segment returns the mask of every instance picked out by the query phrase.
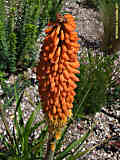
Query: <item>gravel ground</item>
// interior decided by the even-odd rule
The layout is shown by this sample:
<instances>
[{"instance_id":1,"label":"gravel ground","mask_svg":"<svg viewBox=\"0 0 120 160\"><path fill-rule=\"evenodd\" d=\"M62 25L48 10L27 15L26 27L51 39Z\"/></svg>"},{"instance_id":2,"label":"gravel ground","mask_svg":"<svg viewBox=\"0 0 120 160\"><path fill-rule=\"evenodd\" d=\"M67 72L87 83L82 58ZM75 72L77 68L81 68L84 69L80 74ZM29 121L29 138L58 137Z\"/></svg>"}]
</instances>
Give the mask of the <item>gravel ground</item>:
<instances>
[{"instance_id":1,"label":"gravel ground","mask_svg":"<svg viewBox=\"0 0 120 160\"><path fill-rule=\"evenodd\" d=\"M72 15L76 17L77 26L77 30L79 34L79 36L82 42L80 42L81 46L80 51L81 52L84 47L89 48L89 47L93 47L97 50L100 46L100 35L103 31L103 27L101 22L97 20L99 16L98 12L93 8L88 8L88 6L87 5L83 5L80 0L79 1L67 0L64 5L63 11L66 11L72 13ZM93 131L88 140L84 143L85 147L84 148L92 147L92 146L96 144L100 144L101 142L102 141L111 136L117 139L114 140L118 140L120 137L120 120L119 118L117 119L102 112L95 114L94 122L96 123L96 126ZM32 81L33 79L33 85L25 89L25 92L22 101L22 107L25 123L28 118L30 114L34 109L34 105L33 107L29 102L29 98L31 98L34 103L39 103L38 86L35 84L36 80L36 75L29 69L27 73L27 77L31 78ZM82 158L82 160L119 160L120 158L120 147L118 147L110 143L107 145L100 145L99 147ZM70 129L67 134L65 143L61 149L61 151L64 149L67 144L66 142L69 142L74 139L79 139L86 131L90 126L91 124L86 121L78 120L80 121L76 121L71 125ZM14 112L16 104L14 102L13 106L6 110L6 114L7 120L9 124L10 129L12 130L13 124ZM113 106L109 108L104 108L102 109L112 115L114 115L118 117L120 117L120 107L118 106ZM6 135L6 134L3 123L2 122L0 118L0 134L2 134ZM38 120L43 119L43 116L42 109L36 118ZM13 83L16 77L11 76L8 82ZM40 129L35 133L36 137L39 135ZM0 95L2 94L2 90L0 88ZM92 119L91 117L88 118Z\"/></svg>"}]
</instances>

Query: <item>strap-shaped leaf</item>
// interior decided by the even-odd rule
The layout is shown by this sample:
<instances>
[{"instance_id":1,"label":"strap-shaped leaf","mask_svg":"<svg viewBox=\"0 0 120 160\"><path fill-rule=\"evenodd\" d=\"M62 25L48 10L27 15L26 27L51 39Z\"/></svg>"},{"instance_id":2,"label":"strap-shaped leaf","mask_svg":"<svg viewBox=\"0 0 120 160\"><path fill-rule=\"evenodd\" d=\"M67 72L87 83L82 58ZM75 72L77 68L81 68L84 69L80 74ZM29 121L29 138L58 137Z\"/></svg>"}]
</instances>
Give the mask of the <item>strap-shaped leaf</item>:
<instances>
[{"instance_id":1,"label":"strap-shaped leaf","mask_svg":"<svg viewBox=\"0 0 120 160\"><path fill-rule=\"evenodd\" d=\"M15 90L16 104L17 102L16 107L16 109L14 115L15 116L14 121L14 127L16 128L13 128L13 132L14 146L15 150L19 153L21 152L19 147L18 146L19 144L22 145L22 150L23 148L24 147L22 142L23 140L24 126L24 124L22 114L21 108L20 104L23 97L24 92L23 91L19 97L18 94L16 91L16 84L15 86ZM18 111L18 115L17 117L17 113ZM15 131L16 129L16 133L15 135Z\"/></svg>"},{"instance_id":2,"label":"strap-shaped leaf","mask_svg":"<svg viewBox=\"0 0 120 160\"><path fill-rule=\"evenodd\" d=\"M45 127L45 129L41 131L41 133L39 137L35 142L36 144L33 146L32 151L33 152L36 154L40 151L41 152L41 156L42 156L43 148L45 140L47 136L48 131L48 127Z\"/></svg>"},{"instance_id":3,"label":"strap-shaped leaf","mask_svg":"<svg viewBox=\"0 0 120 160\"><path fill-rule=\"evenodd\" d=\"M44 120L42 121L41 121L37 123L32 127L31 128L30 135L40 126L45 123L45 120Z\"/></svg>"},{"instance_id":4,"label":"strap-shaped leaf","mask_svg":"<svg viewBox=\"0 0 120 160\"><path fill-rule=\"evenodd\" d=\"M0 109L1 117L5 127L7 134L7 136L10 138L6 140L3 142L7 145L5 146L8 146L9 149L13 151L14 151L12 144L13 142L13 138L10 130L6 119L5 117L6 117L4 112L3 110L3 106L0 101ZM8 141L12 142L9 144Z\"/></svg>"},{"instance_id":5,"label":"strap-shaped leaf","mask_svg":"<svg viewBox=\"0 0 120 160\"><path fill-rule=\"evenodd\" d=\"M29 118L26 124L24 132L24 146L25 152L29 152L28 147L28 139L31 132L32 123L33 123L35 119L37 114L39 113L41 106L42 105L38 105L32 113Z\"/></svg>"},{"instance_id":6,"label":"strap-shaped leaf","mask_svg":"<svg viewBox=\"0 0 120 160\"><path fill-rule=\"evenodd\" d=\"M16 106L15 115L14 122L18 136L20 139L23 130L24 128L24 124L22 116L22 113L20 105L21 101L23 97L24 92L21 93L20 98L18 95L16 91L16 85L15 88L15 93L16 101L17 105ZM18 111L18 118L17 120L17 115L16 114Z\"/></svg>"},{"instance_id":7,"label":"strap-shaped leaf","mask_svg":"<svg viewBox=\"0 0 120 160\"><path fill-rule=\"evenodd\" d=\"M77 160L79 158L92 151L98 146L101 144L98 144L96 145L91 148L84 150L86 151L79 152L75 155L68 158L66 159L69 160Z\"/></svg>"},{"instance_id":8,"label":"strap-shaped leaf","mask_svg":"<svg viewBox=\"0 0 120 160\"><path fill-rule=\"evenodd\" d=\"M81 102L77 108L76 109L74 115L73 114L74 119L79 118L77 117L79 113L79 110L81 110L81 107L86 99L91 89L91 87L89 87L87 91L86 92L86 93L83 98Z\"/></svg>"},{"instance_id":9,"label":"strap-shaped leaf","mask_svg":"<svg viewBox=\"0 0 120 160\"><path fill-rule=\"evenodd\" d=\"M64 158L69 155L72 149L74 148L74 150L77 146L82 144L86 139L89 135L90 134L90 130L82 136L79 140L75 140L69 145L67 146L69 147L65 147L67 148L56 157L56 160L60 160Z\"/></svg>"}]
</instances>

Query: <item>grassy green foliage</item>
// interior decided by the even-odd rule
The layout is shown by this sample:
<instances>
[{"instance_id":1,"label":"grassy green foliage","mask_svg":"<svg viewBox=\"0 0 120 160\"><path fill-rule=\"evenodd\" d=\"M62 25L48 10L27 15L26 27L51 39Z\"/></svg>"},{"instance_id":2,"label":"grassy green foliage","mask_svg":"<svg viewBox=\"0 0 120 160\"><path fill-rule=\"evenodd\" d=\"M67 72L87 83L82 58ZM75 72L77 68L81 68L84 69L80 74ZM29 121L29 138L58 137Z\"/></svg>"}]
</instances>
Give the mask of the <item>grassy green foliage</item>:
<instances>
[{"instance_id":1,"label":"grassy green foliage","mask_svg":"<svg viewBox=\"0 0 120 160\"><path fill-rule=\"evenodd\" d=\"M0 71L16 72L22 68L22 69L26 69L31 66L34 65L37 52L37 50L36 43L42 30L45 26L47 24L48 20L55 18L56 12L58 12L60 9L62 5L62 1L56 0L58 1L52 0L25 0L27 1L21 0L12 0L7 2L6 0L0 0Z\"/></svg>"},{"instance_id":2,"label":"grassy green foliage","mask_svg":"<svg viewBox=\"0 0 120 160\"><path fill-rule=\"evenodd\" d=\"M0 159L2 158L6 160L9 159L13 158L21 160L30 160L34 159L39 156L40 152L42 152L43 149L42 149L44 141L45 141L47 131L47 127L45 127L42 131L41 129L41 133L38 138L39 139L34 139L34 142L31 137L36 128L37 129L40 126L46 122L44 121L38 122L34 124L34 126L32 125L36 118L37 113L40 111L41 105L39 104L31 114L29 118L28 119L26 124L24 124L23 117L23 113L21 109L21 102L23 95L23 93L22 93L19 98L15 88L16 96L16 103L17 103L15 112L14 117L15 117L14 119L13 132L10 131L12 130L9 130L2 106L0 103L1 115L1 116L7 132L8 137L6 139L5 137L1 135L0 138L3 142L5 146L5 152L0 152ZM18 117L17 115L18 113Z\"/></svg>"}]
</instances>

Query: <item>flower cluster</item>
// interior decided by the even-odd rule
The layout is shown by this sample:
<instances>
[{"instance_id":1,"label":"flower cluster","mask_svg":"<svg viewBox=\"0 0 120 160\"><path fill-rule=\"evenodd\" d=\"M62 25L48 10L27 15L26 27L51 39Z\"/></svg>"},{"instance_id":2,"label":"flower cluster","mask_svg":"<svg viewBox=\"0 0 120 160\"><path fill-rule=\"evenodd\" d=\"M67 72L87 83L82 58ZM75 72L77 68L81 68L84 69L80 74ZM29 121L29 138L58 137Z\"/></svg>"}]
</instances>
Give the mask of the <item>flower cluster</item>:
<instances>
[{"instance_id":1,"label":"flower cluster","mask_svg":"<svg viewBox=\"0 0 120 160\"><path fill-rule=\"evenodd\" d=\"M46 30L45 29L46 34L40 54L40 58L39 63L37 69L37 77L39 81L39 92L43 106L43 110L48 120L48 124L54 128L62 128L66 123L68 118L71 116L72 112L73 102L75 94L74 90L77 86L75 82L79 80L75 74L80 72L76 69L80 66L79 65L77 53L79 49L78 38L77 32L75 32L76 26L73 16L69 14L66 14L63 16L59 14L56 17L56 22L51 22Z\"/></svg>"}]
</instances>

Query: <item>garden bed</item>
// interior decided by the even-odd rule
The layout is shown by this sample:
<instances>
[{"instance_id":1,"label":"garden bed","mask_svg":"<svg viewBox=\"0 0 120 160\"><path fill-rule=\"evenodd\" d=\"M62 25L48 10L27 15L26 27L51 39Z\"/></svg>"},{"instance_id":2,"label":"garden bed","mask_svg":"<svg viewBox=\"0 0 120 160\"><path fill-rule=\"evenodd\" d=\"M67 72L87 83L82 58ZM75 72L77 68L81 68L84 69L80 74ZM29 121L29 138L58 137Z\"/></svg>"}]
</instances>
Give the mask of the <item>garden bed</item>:
<instances>
[{"instance_id":1,"label":"garden bed","mask_svg":"<svg viewBox=\"0 0 120 160\"><path fill-rule=\"evenodd\" d=\"M66 145L74 139L79 139L87 130L87 129L91 127L91 123L95 121L95 127L92 133L88 139L84 142L85 148L83 149L86 149L93 146L97 144L101 144L101 145L81 159L88 160L119 160L120 158L120 146L116 144L113 143L116 142L116 141L120 143L120 106L118 105L111 105L113 106L103 108L100 113L97 113L94 118L91 116L87 117L90 119L89 124L87 120L85 120L79 119L72 124L66 136L63 147L61 148L61 152L65 147ZM79 53L80 55L83 50L89 51L87 50L91 48L96 52L100 52L100 35L103 31L103 27L102 23L98 20L99 18L99 14L94 7L92 7L79 1L67 0L64 5L63 10L64 11L72 13L72 14L76 19L77 26L77 30L79 34L80 41L80 49ZM38 85L36 81L36 74L30 69L28 69L28 71L24 73L25 77L30 80L32 85L25 89L21 107L23 112L24 117L23 118L25 122L25 124L27 120L30 115L34 109L34 105L30 104L30 99L35 103L33 104L38 104L40 100L39 98L38 89ZM13 125L14 113L16 104L14 102L11 108L6 109L6 116L9 126L9 127L12 132ZM2 134L6 137L6 132L3 124L0 118L0 134ZM108 140L110 136L114 139L107 144L102 145L101 142L102 141L108 138ZM17 79L18 78L12 75L9 78L8 83L14 83L15 79ZM43 116L42 109L36 118L36 121L43 119ZM41 128L40 128L34 133L36 138L38 137ZM0 150L2 149L2 145L0 141ZM2 90L0 90L0 95L2 95ZM71 151L74 153L74 150Z\"/></svg>"}]
</instances>

